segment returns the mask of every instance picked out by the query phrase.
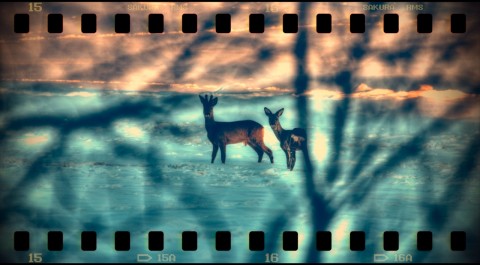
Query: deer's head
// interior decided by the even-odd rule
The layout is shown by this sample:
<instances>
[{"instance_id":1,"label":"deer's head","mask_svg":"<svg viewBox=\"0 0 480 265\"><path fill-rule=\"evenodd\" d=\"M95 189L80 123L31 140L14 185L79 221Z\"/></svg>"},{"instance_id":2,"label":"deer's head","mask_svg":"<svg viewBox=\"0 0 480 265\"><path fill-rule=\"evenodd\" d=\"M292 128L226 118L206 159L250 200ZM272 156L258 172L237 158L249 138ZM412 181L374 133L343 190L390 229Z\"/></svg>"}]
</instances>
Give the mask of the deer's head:
<instances>
[{"instance_id":1,"label":"deer's head","mask_svg":"<svg viewBox=\"0 0 480 265\"><path fill-rule=\"evenodd\" d=\"M272 128L276 129L276 125L277 127L279 117L283 114L284 108L282 108L275 113L272 113L269 109L265 107L264 109L265 113L268 117L269 119L269 123Z\"/></svg>"},{"instance_id":2,"label":"deer's head","mask_svg":"<svg viewBox=\"0 0 480 265\"><path fill-rule=\"evenodd\" d=\"M209 119L212 118L213 118L213 107L218 103L218 99L217 97L213 98L213 97L211 94L209 98L207 94L203 98L200 94L199 96L200 100L203 105L203 111L205 118Z\"/></svg>"}]
</instances>

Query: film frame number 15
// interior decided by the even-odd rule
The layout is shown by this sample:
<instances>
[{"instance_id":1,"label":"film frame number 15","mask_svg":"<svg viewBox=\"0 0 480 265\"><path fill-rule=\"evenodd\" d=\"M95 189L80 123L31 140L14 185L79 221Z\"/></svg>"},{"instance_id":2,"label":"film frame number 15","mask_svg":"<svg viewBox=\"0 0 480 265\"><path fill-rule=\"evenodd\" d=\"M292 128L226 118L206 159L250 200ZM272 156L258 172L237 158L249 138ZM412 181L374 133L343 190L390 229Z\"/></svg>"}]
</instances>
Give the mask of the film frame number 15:
<instances>
[{"instance_id":1,"label":"film frame number 15","mask_svg":"<svg viewBox=\"0 0 480 265\"><path fill-rule=\"evenodd\" d=\"M43 10L42 6L42 2L32 2L28 3L29 8L29 12L41 12Z\"/></svg>"}]
</instances>

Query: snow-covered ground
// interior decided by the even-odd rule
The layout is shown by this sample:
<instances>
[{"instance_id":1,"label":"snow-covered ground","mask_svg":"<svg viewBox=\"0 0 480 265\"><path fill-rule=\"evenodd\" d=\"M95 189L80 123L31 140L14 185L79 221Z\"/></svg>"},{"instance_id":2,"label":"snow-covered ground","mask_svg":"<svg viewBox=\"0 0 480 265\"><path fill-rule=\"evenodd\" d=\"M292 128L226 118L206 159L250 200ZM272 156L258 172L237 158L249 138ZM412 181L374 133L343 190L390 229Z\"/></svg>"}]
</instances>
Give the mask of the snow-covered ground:
<instances>
[{"instance_id":1,"label":"snow-covered ground","mask_svg":"<svg viewBox=\"0 0 480 265\"><path fill-rule=\"evenodd\" d=\"M332 231L332 251L318 253L319 260L326 262L372 262L374 254L387 254L393 263L396 254L409 254L417 262L464 261L479 260L480 161L478 152L480 133L479 121L427 117L380 100L373 103L353 98L346 109L338 110L343 103L338 99L309 100L309 142L314 171L315 191L321 200L314 200L308 195L302 154L298 153L296 168L291 172L287 170L284 154L270 128L262 108L268 107L273 111L286 108L280 120L285 129L297 126L295 98L287 95L268 97L229 94L219 95L219 104L214 108L216 120L223 121L251 119L265 125L265 144L273 150L275 163L271 165L266 155L262 163L256 163L256 152L241 144L227 146L227 164L220 164L220 154L214 164L210 164L211 146L206 137L201 104L196 94L158 93L103 93L92 90L87 94L66 94L3 93L0 117L1 138L0 179L0 195L2 214L0 251L2 259L17 262L28 262L28 253L43 253L43 262L135 262L138 254L176 254L176 262L264 262L268 253L278 253L280 262L305 262L316 232L312 215L312 203L324 202L329 213L320 222L324 230ZM266 251L250 252L248 246L248 233L255 230L265 231ZM396 252L383 251L382 232L391 230L400 232L400 249ZM13 231L30 231L30 250L26 252L13 252ZM450 231L467 231L467 252L450 251ZM433 231L433 250L429 252L416 251L416 231ZM64 251L52 252L47 250L47 231L64 231ZM148 251L148 231L164 231L166 248L161 252ZM198 251L184 252L181 248L181 232L190 230L198 232ZM131 231L131 251L117 252L114 248L114 231ZM232 235L232 251L220 252L215 250L215 231L230 231ZM349 248L349 233L357 230L366 232L366 250L352 253ZM80 232L97 231L97 252L80 251ZM299 251L283 251L281 240L283 231L298 231Z\"/></svg>"}]
</instances>

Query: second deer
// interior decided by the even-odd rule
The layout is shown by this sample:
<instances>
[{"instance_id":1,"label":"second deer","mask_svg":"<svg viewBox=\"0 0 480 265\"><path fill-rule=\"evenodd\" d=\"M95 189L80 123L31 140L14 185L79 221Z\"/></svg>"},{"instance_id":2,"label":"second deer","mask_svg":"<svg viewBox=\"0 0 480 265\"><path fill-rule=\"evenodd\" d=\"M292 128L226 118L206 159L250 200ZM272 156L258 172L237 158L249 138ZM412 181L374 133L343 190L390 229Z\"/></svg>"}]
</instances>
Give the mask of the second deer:
<instances>
[{"instance_id":1,"label":"second deer","mask_svg":"<svg viewBox=\"0 0 480 265\"><path fill-rule=\"evenodd\" d=\"M263 140L264 136L264 127L260 124L251 120L245 120L230 122L218 122L214 120L213 108L218 102L218 98L211 95L203 97L199 95L201 101L203 105L203 112L205 120L205 126L208 138L213 146L211 161L213 164L218 150L220 147L221 155L221 159L222 163L225 163L226 157L226 145L230 144L243 143L253 148L258 153L258 162L262 161L263 154L265 153L269 156L271 163L274 163L272 151L265 145Z\"/></svg>"},{"instance_id":2,"label":"second deer","mask_svg":"<svg viewBox=\"0 0 480 265\"><path fill-rule=\"evenodd\" d=\"M283 129L279 121L279 117L283 114L284 109L283 108L279 110L275 113L272 113L269 109L265 107L264 110L269 119L269 123L275 135L279 141L282 149L285 153L287 161L287 168L292 171L295 165L296 157L296 150L302 150L304 156L308 156L307 145L307 138L306 131L302 128L295 128L292 130L287 130Z\"/></svg>"}]
</instances>

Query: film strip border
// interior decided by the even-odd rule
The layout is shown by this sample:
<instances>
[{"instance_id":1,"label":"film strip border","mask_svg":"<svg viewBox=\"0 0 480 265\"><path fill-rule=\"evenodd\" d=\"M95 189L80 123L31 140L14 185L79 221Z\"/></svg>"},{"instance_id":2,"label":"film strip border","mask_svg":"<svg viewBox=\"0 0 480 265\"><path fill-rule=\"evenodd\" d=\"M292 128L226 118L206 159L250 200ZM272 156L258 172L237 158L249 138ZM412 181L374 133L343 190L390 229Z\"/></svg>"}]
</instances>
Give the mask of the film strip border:
<instances>
[{"instance_id":1,"label":"film strip border","mask_svg":"<svg viewBox=\"0 0 480 265\"><path fill-rule=\"evenodd\" d=\"M249 33L265 33L265 14L249 14ZM331 14L316 14L316 33L332 33L332 18ZM383 15L383 29L385 33L399 33L399 15L394 13ZM97 29L97 18L96 14L81 14L81 33L96 33ZM164 33L164 18L163 14L148 14L148 29L149 33ZM432 22L433 18L432 14L425 13L417 15L417 33L433 33ZM230 14L216 14L215 19L215 27L216 33L231 33L231 18ZM114 14L115 24L115 33L130 33L130 15L126 13ZM283 33L298 33L299 22L298 14L283 14ZM466 14L451 14L450 18L451 24L450 31L453 33L466 33ZM48 33L63 33L63 14L48 14ZM29 33L29 14L14 14L14 33ZM197 33L197 14L182 14L182 33ZM350 33L365 33L365 14L350 14Z\"/></svg>"},{"instance_id":2,"label":"film strip border","mask_svg":"<svg viewBox=\"0 0 480 265\"><path fill-rule=\"evenodd\" d=\"M250 251L265 251L265 233L262 231L250 231L248 237L248 246ZM450 238L450 247L452 251L465 251L467 247L467 236L465 231L453 231L449 234ZM97 250L97 235L95 231L82 231L80 239L80 249L83 251L93 251ZM418 251L431 251L433 247L433 235L431 231L417 231L416 244ZM316 251L332 251L332 235L330 231L318 231L316 234ZM129 251L131 242L130 239L130 232L126 231L116 231L114 234L114 247L116 251ZM398 251L400 235L397 231L385 231L383 234L383 249L386 251ZM148 249L151 251L164 251L164 233L161 231L150 231L148 234ZM14 238L14 251L28 251L30 248L30 233L27 231L15 231ZM231 233L228 231L219 231L215 233L215 249L218 251L231 251ZM295 231L284 231L282 235L282 246L284 251L298 251L298 233ZM183 251L197 251L197 232L193 231L184 231L181 235L181 245ZM350 251L364 251L366 237L364 231L350 231ZM59 231L50 231L48 234L48 251L63 251L63 232Z\"/></svg>"}]
</instances>

